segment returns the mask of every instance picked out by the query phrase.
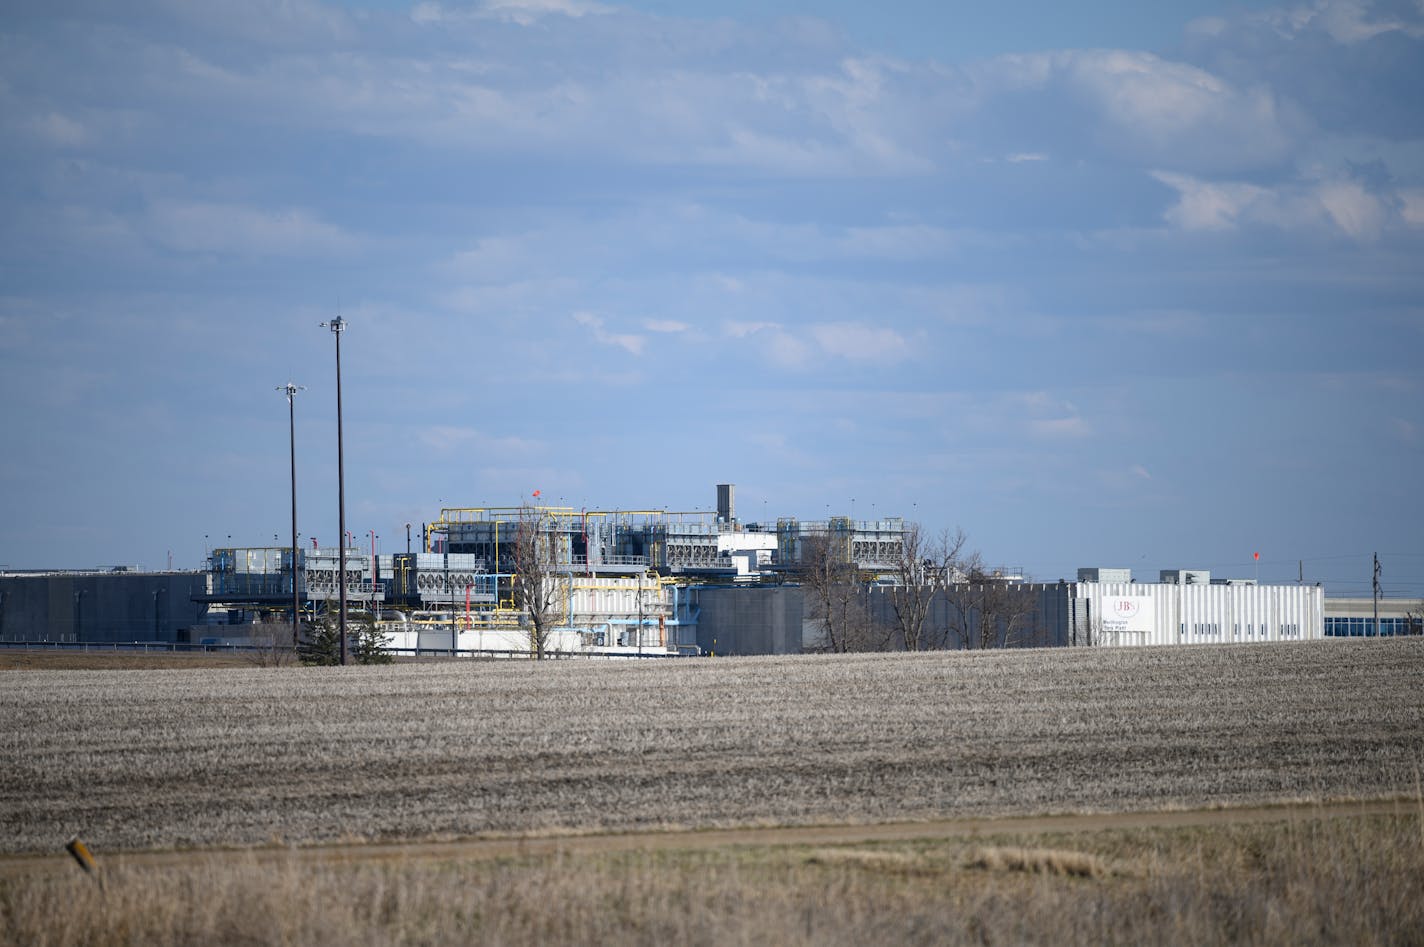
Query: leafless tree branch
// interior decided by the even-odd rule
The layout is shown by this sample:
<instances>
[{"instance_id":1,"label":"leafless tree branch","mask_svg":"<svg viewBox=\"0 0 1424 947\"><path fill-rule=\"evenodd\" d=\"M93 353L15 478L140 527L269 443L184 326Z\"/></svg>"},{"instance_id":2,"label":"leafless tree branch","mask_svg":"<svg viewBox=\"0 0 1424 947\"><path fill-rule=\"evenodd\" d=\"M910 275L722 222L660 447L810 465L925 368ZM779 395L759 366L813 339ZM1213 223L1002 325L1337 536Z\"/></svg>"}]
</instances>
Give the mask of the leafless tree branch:
<instances>
[{"instance_id":1,"label":"leafless tree branch","mask_svg":"<svg viewBox=\"0 0 1424 947\"><path fill-rule=\"evenodd\" d=\"M538 660L546 656L557 615L557 607L566 579L559 571L548 515L534 506L525 505L521 508L515 541L515 558L516 574L513 581L513 597L516 608L520 610L520 623L527 631L531 654Z\"/></svg>"},{"instance_id":2,"label":"leafless tree branch","mask_svg":"<svg viewBox=\"0 0 1424 947\"><path fill-rule=\"evenodd\" d=\"M828 532L805 535L801 538L801 580L808 593L808 604L813 620L819 621L824 631L827 650L838 652L884 650L888 642L887 630L872 622L867 603L867 591L843 541L836 535Z\"/></svg>"}]
</instances>

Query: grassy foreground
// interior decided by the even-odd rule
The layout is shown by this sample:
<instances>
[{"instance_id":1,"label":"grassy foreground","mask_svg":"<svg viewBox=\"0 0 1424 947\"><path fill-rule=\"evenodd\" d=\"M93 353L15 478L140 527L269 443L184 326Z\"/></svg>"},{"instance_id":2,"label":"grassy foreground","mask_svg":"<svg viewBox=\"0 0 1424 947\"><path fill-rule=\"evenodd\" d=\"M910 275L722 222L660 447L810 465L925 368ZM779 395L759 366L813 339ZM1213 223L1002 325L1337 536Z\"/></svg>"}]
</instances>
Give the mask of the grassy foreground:
<instances>
[{"instance_id":1,"label":"grassy foreground","mask_svg":"<svg viewBox=\"0 0 1424 947\"><path fill-rule=\"evenodd\" d=\"M0 879L0 943L81 945L229 943L374 944L481 943L516 944L868 944L1166 943L1417 944L1424 940L1424 828L1416 801L1394 816L1334 818L1184 829L1148 829L834 847L737 848L487 860L256 864L250 856L195 856L191 867L107 870L104 890L77 872L55 878Z\"/></svg>"}]
</instances>

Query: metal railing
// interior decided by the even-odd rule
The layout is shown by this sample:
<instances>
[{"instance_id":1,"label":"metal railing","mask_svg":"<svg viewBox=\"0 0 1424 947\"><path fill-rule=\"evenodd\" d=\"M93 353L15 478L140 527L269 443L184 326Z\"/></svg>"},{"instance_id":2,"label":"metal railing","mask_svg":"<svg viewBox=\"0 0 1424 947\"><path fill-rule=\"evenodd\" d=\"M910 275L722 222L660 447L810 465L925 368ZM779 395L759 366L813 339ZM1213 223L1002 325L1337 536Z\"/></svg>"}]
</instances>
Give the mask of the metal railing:
<instances>
[{"instance_id":1,"label":"metal railing","mask_svg":"<svg viewBox=\"0 0 1424 947\"><path fill-rule=\"evenodd\" d=\"M272 650L268 645L239 645L210 643L119 641L101 642L51 641L0 641L0 650L109 652L191 652Z\"/></svg>"},{"instance_id":2,"label":"metal railing","mask_svg":"<svg viewBox=\"0 0 1424 947\"><path fill-rule=\"evenodd\" d=\"M56 642L38 641L8 642L0 641L0 650L149 653L222 652L243 653L279 651L291 652L297 649L259 644L152 642ZM457 649L453 655L449 647L417 647L413 648L383 648L384 653L402 657L438 657L512 659L531 659L529 649ZM604 659L615 660L694 656L677 652L663 652L650 650L642 653L606 653L582 651L547 651L544 659Z\"/></svg>"},{"instance_id":3,"label":"metal railing","mask_svg":"<svg viewBox=\"0 0 1424 947\"><path fill-rule=\"evenodd\" d=\"M646 566L649 559L645 556L613 555L600 557L593 565L598 566ZM589 566L588 556L576 555L571 557L571 563L575 566Z\"/></svg>"}]
</instances>

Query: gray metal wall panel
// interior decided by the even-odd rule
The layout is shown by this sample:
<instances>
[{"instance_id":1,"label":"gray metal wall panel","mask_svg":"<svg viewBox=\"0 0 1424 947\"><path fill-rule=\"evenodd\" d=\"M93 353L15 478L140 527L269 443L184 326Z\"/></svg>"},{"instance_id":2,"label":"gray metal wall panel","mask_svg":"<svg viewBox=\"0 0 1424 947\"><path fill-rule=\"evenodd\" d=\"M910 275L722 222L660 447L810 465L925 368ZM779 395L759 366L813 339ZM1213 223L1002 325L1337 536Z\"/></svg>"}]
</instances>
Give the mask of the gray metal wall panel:
<instances>
[{"instance_id":1,"label":"gray metal wall panel","mask_svg":"<svg viewBox=\"0 0 1424 947\"><path fill-rule=\"evenodd\" d=\"M1039 647L1062 646L1068 644L1068 602L1073 586L1067 583L1013 583L1005 586L1006 590L1026 597L1029 610L1022 623L1006 644L1011 647ZM974 595L964 595L963 590L972 587L961 584L950 592L938 591L930 601L922 635L922 649L957 649L964 646L954 628L961 622L950 623L952 618L958 618L953 600L974 601ZM891 636L890 646L892 650L904 650L904 637L898 630L891 589L876 586L869 592L868 605L872 619L888 627L897 629ZM967 619L972 629L977 616L970 614Z\"/></svg>"},{"instance_id":2,"label":"gray metal wall panel","mask_svg":"<svg viewBox=\"0 0 1424 947\"><path fill-rule=\"evenodd\" d=\"M724 655L790 654L802 652L802 589L796 586L712 586L696 588L695 593L698 607L697 644L706 653Z\"/></svg>"},{"instance_id":3,"label":"gray metal wall panel","mask_svg":"<svg viewBox=\"0 0 1424 947\"><path fill-rule=\"evenodd\" d=\"M191 599L206 590L206 576L201 573L83 573L33 576L0 576L0 640L68 642L170 642L178 640L178 631L198 623L202 608Z\"/></svg>"},{"instance_id":4,"label":"gray metal wall panel","mask_svg":"<svg viewBox=\"0 0 1424 947\"><path fill-rule=\"evenodd\" d=\"M432 650L450 650L453 633L449 628L423 629L418 630L417 641L417 647L423 651Z\"/></svg>"}]
</instances>

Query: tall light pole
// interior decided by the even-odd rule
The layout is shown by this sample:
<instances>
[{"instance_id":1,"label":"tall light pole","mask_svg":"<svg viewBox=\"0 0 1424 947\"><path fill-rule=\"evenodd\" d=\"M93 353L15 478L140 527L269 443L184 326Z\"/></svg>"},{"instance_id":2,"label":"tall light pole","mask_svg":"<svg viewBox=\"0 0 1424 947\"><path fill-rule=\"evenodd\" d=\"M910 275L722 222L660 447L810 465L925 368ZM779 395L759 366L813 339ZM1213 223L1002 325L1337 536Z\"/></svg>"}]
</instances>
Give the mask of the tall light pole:
<instances>
[{"instance_id":1,"label":"tall light pole","mask_svg":"<svg viewBox=\"0 0 1424 947\"><path fill-rule=\"evenodd\" d=\"M340 338L346 327L346 321L339 316L329 322L319 323L323 327L329 327L335 338L338 445L338 489L339 517L338 568L340 664L344 666L348 664L348 650L346 624L347 608L345 545L347 538L344 514L344 458L342 432L342 405L341 380Z\"/></svg>"},{"instance_id":2,"label":"tall light pole","mask_svg":"<svg viewBox=\"0 0 1424 947\"><path fill-rule=\"evenodd\" d=\"M1373 632L1376 637L1380 636L1379 618L1378 614L1381 589L1380 579L1381 575L1381 568L1377 551L1373 558L1372 592L1373 602Z\"/></svg>"},{"instance_id":3,"label":"tall light pole","mask_svg":"<svg viewBox=\"0 0 1424 947\"><path fill-rule=\"evenodd\" d=\"M369 610L374 617L377 613L376 592L378 585L378 564L376 548L376 542L379 536L370 529L369 534L371 538L371 597Z\"/></svg>"},{"instance_id":4,"label":"tall light pole","mask_svg":"<svg viewBox=\"0 0 1424 947\"><path fill-rule=\"evenodd\" d=\"M297 524L295 448L294 423L294 399L297 392L306 388L289 382L275 390L285 391L289 406L289 443L290 447L292 555L292 591L293 613L292 619L293 647L297 646L300 640L299 629L299 618L300 610L298 558L299 554Z\"/></svg>"}]
</instances>

